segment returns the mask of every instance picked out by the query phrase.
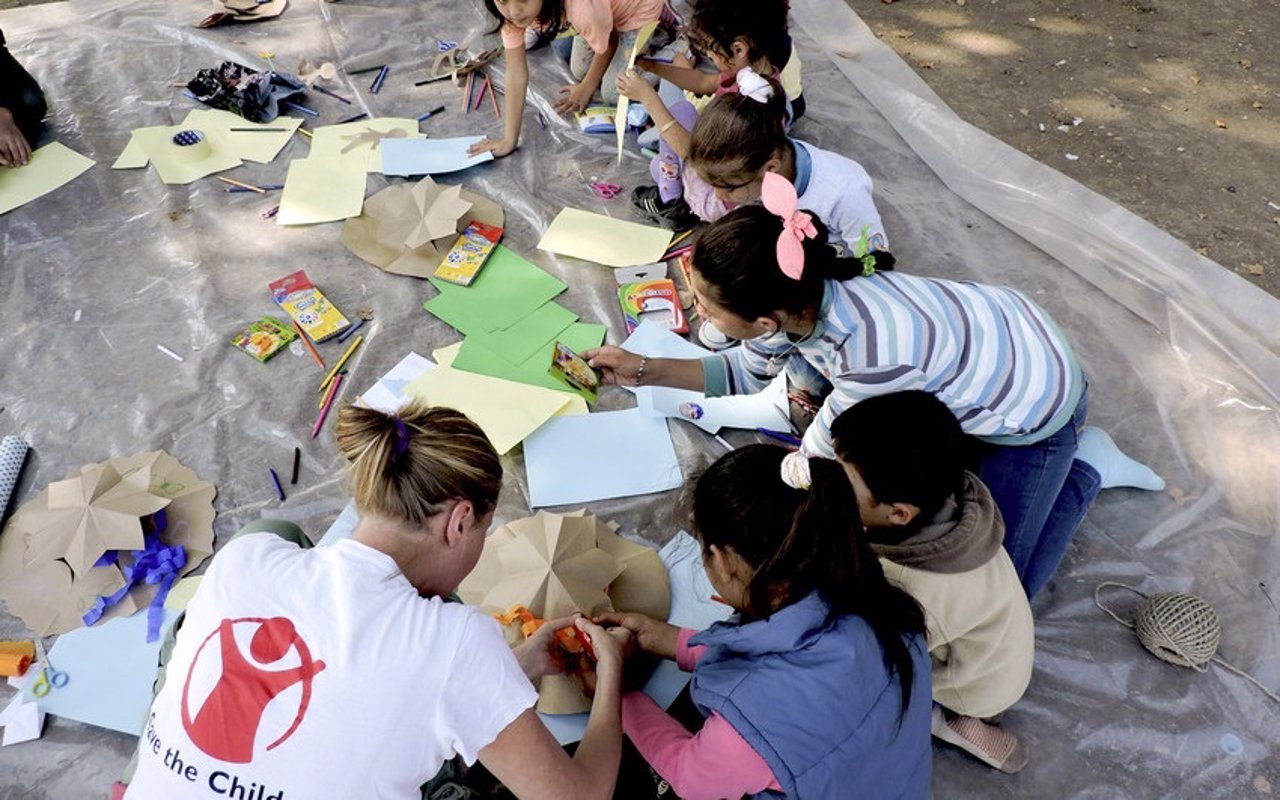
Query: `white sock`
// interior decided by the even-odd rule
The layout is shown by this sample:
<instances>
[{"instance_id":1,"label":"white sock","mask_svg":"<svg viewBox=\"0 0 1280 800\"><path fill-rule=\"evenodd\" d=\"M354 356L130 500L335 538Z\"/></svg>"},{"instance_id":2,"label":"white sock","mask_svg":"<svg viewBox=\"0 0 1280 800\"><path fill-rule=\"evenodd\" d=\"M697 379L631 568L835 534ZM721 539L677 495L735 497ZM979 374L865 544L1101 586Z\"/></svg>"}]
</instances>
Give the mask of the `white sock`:
<instances>
[{"instance_id":1,"label":"white sock","mask_svg":"<svg viewBox=\"0 0 1280 800\"><path fill-rule=\"evenodd\" d=\"M1101 488L1132 487L1152 491L1159 491L1165 488L1165 481L1148 467L1124 454L1106 432L1097 427L1089 426L1080 435L1075 457L1094 468L1101 475Z\"/></svg>"}]
</instances>

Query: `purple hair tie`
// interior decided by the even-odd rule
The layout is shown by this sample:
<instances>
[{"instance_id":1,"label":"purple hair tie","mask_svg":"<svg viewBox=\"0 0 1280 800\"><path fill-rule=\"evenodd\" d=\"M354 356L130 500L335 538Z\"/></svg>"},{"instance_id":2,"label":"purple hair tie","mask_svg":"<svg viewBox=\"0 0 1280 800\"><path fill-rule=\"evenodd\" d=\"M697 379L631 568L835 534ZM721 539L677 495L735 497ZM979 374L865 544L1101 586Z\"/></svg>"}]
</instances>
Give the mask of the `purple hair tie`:
<instances>
[{"instance_id":1,"label":"purple hair tie","mask_svg":"<svg viewBox=\"0 0 1280 800\"><path fill-rule=\"evenodd\" d=\"M408 429L402 420L397 417L393 417L397 433L397 444L395 454L398 457L403 455L408 450L410 435Z\"/></svg>"}]
</instances>

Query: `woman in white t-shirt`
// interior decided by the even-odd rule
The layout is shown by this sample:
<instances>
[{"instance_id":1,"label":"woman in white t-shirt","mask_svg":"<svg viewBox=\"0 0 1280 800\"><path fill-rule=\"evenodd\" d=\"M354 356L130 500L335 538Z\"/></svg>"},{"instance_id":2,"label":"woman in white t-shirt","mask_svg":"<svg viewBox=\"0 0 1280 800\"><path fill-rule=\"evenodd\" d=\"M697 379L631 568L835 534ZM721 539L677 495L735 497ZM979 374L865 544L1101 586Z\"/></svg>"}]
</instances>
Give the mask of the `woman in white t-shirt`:
<instances>
[{"instance_id":1,"label":"woman in white t-shirt","mask_svg":"<svg viewBox=\"0 0 1280 800\"><path fill-rule=\"evenodd\" d=\"M185 614L140 742L137 767L126 794L128 800L232 797L254 800L377 798L419 800L424 785L454 758L481 763L519 798L607 797L612 794L620 752L619 702L621 663L618 641L582 617L572 622L592 639L598 658L596 687L587 732L572 759L562 750L534 712L536 679L557 670L552 634L571 620L556 621L512 651L494 620L474 608L445 599L477 564L502 482L500 459L481 430L459 411L413 405L394 416L349 406L340 412L335 437L350 465L360 521L351 539L313 550L254 525L218 552Z\"/></svg>"}]
</instances>

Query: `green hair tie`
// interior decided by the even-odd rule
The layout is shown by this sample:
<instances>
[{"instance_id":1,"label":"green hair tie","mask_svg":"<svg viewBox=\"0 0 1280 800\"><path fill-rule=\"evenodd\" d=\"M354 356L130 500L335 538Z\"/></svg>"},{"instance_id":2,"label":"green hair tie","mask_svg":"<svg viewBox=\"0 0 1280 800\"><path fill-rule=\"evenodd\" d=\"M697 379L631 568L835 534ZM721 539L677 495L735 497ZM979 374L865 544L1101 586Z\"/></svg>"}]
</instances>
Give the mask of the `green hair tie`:
<instances>
[{"instance_id":1,"label":"green hair tie","mask_svg":"<svg viewBox=\"0 0 1280 800\"><path fill-rule=\"evenodd\" d=\"M870 253L861 257L861 261L863 268L861 275L863 277L868 277L876 273L876 259L874 255Z\"/></svg>"}]
</instances>

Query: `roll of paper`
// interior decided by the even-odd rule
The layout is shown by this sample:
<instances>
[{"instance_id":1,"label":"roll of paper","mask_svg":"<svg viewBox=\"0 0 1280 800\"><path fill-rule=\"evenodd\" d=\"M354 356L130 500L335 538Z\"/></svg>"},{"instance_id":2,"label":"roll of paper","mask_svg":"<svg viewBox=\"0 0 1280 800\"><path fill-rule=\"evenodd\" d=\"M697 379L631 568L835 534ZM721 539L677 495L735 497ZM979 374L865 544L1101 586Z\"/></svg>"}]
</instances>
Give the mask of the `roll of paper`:
<instances>
[{"instance_id":1,"label":"roll of paper","mask_svg":"<svg viewBox=\"0 0 1280 800\"><path fill-rule=\"evenodd\" d=\"M0 525L6 518L12 496L24 466L29 448L28 444L18 436L10 435L0 440Z\"/></svg>"},{"instance_id":2,"label":"roll of paper","mask_svg":"<svg viewBox=\"0 0 1280 800\"><path fill-rule=\"evenodd\" d=\"M189 163L204 160L212 154L212 147L208 139L202 131L192 129L182 131L172 136L171 143L174 149L176 159L185 163Z\"/></svg>"},{"instance_id":3,"label":"roll of paper","mask_svg":"<svg viewBox=\"0 0 1280 800\"><path fill-rule=\"evenodd\" d=\"M0 654L0 676L9 677L21 676L25 674L31 663L31 658L25 655L15 654Z\"/></svg>"}]
</instances>

